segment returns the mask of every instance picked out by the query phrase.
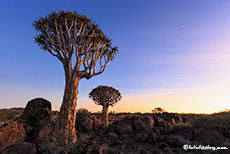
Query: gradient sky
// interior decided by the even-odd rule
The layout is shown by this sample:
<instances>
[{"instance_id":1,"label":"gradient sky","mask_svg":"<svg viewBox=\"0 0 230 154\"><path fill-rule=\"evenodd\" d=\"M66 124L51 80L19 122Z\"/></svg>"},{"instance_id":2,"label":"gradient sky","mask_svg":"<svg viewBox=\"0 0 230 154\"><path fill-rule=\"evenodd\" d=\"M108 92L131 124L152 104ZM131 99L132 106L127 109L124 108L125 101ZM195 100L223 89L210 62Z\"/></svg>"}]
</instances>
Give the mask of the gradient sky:
<instances>
[{"instance_id":1,"label":"gradient sky","mask_svg":"<svg viewBox=\"0 0 230 154\"><path fill-rule=\"evenodd\" d=\"M119 54L114 61L109 63L104 73L89 80L84 79L80 81L78 107L83 107L93 111L100 111L102 107L96 105L88 98L88 94L91 90L99 85L106 85L111 86L119 90L123 97L121 101L109 110L111 111L122 112L149 112L156 107L163 107L166 111L177 112L210 113L225 109L230 109L230 1L228 0L154 0L124 0L109 1L107 0L87 0L83 1L75 0L41 0L37 1L25 0L9 0L1 2L0 9L1 18L0 33L0 108L20 107L24 107L29 100L38 97L43 97L51 101L54 109L58 110L61 104L64 88L64 73L61 63L47 52L43 52L34 41L34 37L36 33L32 26L32 22L40 16L46 16L50 11L67 10L75 10L81 14L85 14L94 21L98 23L105 34L113 40L113 44L119 46Z\"/></svg>"}]
</instances>

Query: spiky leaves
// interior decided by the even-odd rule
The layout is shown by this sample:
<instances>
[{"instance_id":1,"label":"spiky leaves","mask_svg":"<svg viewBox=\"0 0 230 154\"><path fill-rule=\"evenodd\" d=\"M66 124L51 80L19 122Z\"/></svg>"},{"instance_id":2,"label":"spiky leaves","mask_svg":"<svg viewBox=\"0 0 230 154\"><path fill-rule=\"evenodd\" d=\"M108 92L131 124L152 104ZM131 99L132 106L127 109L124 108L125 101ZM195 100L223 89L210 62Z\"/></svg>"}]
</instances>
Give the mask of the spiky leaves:
<instances>
[{"instance_id":1,"label":"spiky leaves","mask_svg":"<svg viewBox=\"0 0 230 154\"><path fill-rule=\"evenodd\" d=\"M64 67L71 67L67 69L80 78L84 78L88 79L94 76L102 73L105 69L109 61L112 60L118 51L117 46L113 47L111 41L102 31L97 24L90 19L85 15L79 15L77 12L63 11L62 10L58 12L53 12L49 14L45 17L41 17L33 22L33 27L37 30L39 34L34 39L43 50L48 52L59 59L63 63ZM73 56L75 56L75 61L73 60Z\"/></svg>"},{"instance_id":2,"label":"spiky leaves","mask_svg":"<svg viewBox=\"0 0 230 154\"><path fill-rule=\"evenodd\" d=\"M98 86L98 87L92 90L89 94L89 98L91 98L93 100L95 104L100 105L113 106L119 101L120 101L122 96L121 96L120 92L116 89L112 87L104 86Z\"/></svg>"}]
</instances>

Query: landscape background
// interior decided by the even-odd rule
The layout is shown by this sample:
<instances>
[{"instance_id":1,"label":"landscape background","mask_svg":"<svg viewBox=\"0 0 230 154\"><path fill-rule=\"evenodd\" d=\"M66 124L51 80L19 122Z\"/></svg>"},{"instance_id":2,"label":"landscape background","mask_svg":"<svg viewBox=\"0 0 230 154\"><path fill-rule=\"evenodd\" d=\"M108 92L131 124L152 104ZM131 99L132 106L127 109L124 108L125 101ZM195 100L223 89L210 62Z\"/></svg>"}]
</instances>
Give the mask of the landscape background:
<instances>
[{"instance_id":1,"label":"landscape background","mask_svg":"<svg viewBox=\"0 0 230 154\"><path fill-rule=\"evenodd\" d=\"M230 22L229 18L230 12L230 1L226 0L219 1L211 0L196 1L192 0L141 1L133 1L129 0L125 1L94 1L90 0L82 1L46 1L42 0L38 2L26 0L22 1L11 0L2 2L0 8L1 17L0 32L0 40L1 44L0 49L1 54L0 59L0 68L1 72L0 79L0 108L24 107L29 100L36 97L43 97L51 101L54 110L58 110L61 104L64 87L64 73L60 62L48 53L41 50L34 41L36 33L32 25L33 20L40 16L44 16L51 11L60 10L76 10L81 14L85 14L94 21L99 24L104 33L113 39L113 44L119 46L119 54L114 61L109 63L107 68L104 73L89 80L84 79L80 82L78 107L84 107L93 112L101 110L101 106L97 106L88 98L88 94L91 90L99 85L106 85L111 86L119 90L123 97L121 101L109 110L111 111L122 112L149 112L154 108L158 106L162 107L171 112L212 113L230 107Z\"/></svg>"}]
</instances>

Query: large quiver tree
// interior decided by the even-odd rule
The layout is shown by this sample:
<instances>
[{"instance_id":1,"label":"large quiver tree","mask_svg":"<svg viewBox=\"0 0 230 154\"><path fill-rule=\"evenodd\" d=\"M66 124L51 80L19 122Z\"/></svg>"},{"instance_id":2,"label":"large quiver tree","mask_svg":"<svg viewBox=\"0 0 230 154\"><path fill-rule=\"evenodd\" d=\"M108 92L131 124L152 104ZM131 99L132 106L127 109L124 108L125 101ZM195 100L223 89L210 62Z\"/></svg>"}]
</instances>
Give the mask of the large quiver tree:
<instances>
[{"instance_id":1,"label":"large quiver tree","mask_svg":"<svg viewBox=\"0 0 230 154\"><path fill-rule=\"evenodd\" d=\"M36 43L45 51L47 51L61 62L63 66L65 74L65 87L63 99L58 118L55 126L55 130L63 129L72 131L75 135L76 104L77 102L78 89L79 81L84 78L89 79L94 76L101 74L105 69L108 63L113 59L117 52L117 47L112 47L111 40L107 37L105 35L100 28L85 15L80 15L76 12L64 11L57 12L53 12L49 14L45 17L41 17L34 21L33 24L34 27L39 33L35 38Z\"/></svg>"},{"instance_id":2,"label":"large quiver tree","mask_svg":"<svg viewBox=\"0 0 230 154\"><path fill-rule=\"evenodd\" d=\"M112 87L104 86L98 86L98 87L92 90L89 94L89 98L91 98L94 102L94 103L98 105L102 105L103 108L102 113L102 119L107 125L108 123L108 107L111 106L113 107L119 100L120 102L121 97L122 97L119 91L116 89Z\"/></svg>"}]
</instances>

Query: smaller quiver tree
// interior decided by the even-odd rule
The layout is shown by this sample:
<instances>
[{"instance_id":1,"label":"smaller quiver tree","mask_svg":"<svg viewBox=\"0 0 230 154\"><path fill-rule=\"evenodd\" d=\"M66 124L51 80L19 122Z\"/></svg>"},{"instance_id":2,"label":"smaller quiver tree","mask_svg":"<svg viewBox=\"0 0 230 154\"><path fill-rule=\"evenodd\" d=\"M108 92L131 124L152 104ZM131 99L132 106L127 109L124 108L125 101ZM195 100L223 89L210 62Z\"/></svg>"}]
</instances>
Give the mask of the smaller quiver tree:
<instances>
[{"instance_id":1,"label":"smaller quiver tree","mask_svg":"<svg viewBox=\"0 0 230 154\"><path fill-rule=\"evenodd\" d=\"M102 86L101 85L91 91L89 94L89 98L91 98L94 102L94 103L98 105L102 105L103 107L102 115L102 119L107 125L108 123L108 107L111 106L113 107L121 98L122 97L120 93L117 89L113 88L114 87Z\"/></svg>"}]
</instances>

